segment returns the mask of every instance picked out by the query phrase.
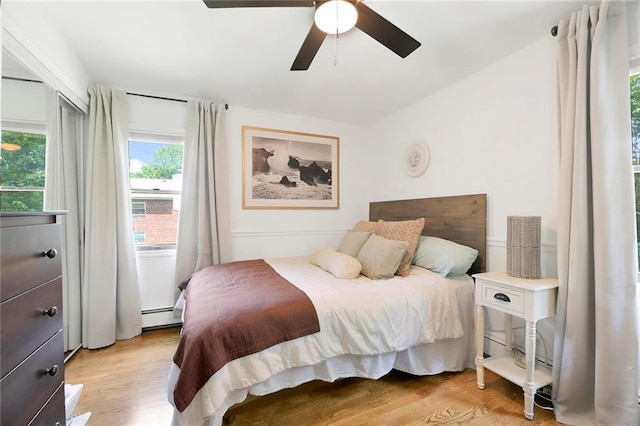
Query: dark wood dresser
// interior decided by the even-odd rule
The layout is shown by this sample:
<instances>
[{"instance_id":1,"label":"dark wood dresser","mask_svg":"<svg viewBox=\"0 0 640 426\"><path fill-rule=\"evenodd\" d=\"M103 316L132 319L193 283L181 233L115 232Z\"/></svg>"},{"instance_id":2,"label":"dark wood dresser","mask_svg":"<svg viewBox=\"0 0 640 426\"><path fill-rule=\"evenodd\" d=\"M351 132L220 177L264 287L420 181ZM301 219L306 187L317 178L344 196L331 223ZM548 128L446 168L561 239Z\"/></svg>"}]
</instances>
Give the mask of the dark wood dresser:
<instances>
[{"instance_id":1,"label":"dark wood dresser","mask_svg":"<svg viewBox=\"0 0 640 426\"><path fill-rule=\"evenodd\" d=\"M0 371L0 425L65 425L63 317L62 312L61 233L60 216L64 212L39 212L35 213L0 213L0 333Z\"/></svg>"}]
</instances>

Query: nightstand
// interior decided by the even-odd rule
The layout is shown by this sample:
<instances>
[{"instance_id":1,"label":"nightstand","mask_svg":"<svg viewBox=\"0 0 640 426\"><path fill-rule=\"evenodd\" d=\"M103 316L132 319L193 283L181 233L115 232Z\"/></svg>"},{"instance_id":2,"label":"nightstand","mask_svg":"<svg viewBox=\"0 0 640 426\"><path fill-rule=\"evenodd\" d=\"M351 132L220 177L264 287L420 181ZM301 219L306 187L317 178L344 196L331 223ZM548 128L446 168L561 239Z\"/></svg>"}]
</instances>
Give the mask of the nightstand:
<instances>
[{"instance_id":1,"label":"nightstand","mask_svg":"<svg viewBox=\"0 0 640 426\"><path fill-rule=\"evenodd\" d=\"M544 366L535 367L536 339L536 321L555 315L558 284L556 278L526 279L512 277L503 272L488 272L473 275L476 284L475 293L475 320L476 356L475 360L478 388L484 389L484 368L488 369L523 388L524 392L524 414L527 419L533 419L534 393L540 388L552 382L551 369ZM511 354L484 358L483 352L484 340L484 325L485 307L505 313L505 344L507 352L511 352L512 316L522 318L526 321L525 344L526 368L524 369L516 365Z\"/></svg>"}]
</instances>

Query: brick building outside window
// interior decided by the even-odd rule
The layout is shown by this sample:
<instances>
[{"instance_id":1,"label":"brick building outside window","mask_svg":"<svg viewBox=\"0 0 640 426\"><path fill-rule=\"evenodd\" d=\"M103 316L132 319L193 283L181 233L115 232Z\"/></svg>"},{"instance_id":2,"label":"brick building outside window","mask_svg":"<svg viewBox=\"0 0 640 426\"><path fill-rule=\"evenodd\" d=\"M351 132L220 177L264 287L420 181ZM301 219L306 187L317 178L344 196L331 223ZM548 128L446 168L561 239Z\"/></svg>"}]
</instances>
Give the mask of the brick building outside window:
<instances>
[{"instance_id":1,"label":"brick building outside window","mask_svg":"<svg viewBox=\"0 0 640 426\"><path fill-rule=\"evenodd\" d=\"M154 179L143 179L131 178L132 186L136 187L138 191L132 191L131 202L131 210L133 221L133 228L137 247L147 246L155 248L160 247L175 246L177 239L177 233L180 196L178 192L181 185L181 175L176 175L171 179L167 179L158 182ZM167 189L160 193L155 193L154 189L160 186Z\"/></svg>"}]
</instances>

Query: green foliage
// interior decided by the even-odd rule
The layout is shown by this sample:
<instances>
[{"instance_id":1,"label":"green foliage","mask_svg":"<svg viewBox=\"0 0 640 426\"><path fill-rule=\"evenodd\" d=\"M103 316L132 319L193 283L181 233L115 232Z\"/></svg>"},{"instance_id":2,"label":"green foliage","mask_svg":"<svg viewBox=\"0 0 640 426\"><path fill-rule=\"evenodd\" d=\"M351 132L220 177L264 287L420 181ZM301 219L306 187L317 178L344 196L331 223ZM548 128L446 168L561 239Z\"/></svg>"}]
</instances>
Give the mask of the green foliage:
<instances>
[{"instance_id":1,"label":"green foliage","mask_svg":"<svg viewBox=\"0 0 640 426\"><path fill-rule=\"evenodd\" d=\"M640 165L640 74L637 74L630 77L630 92L631 114L632 137L633 157L633 165Z\"/></svg>"},{"instance_id":2,"label":"green foliage","mask_svg":"<svg viewBox=\"0 0 640 426\"><path fill-rule=\"evenodd\" d=\"M171 179L174 174L180 173L182 166L183 147L180 145L168 145L155 151L154 156L154 160L152 164L145 164L139 172L134 172L129 175L133 178L164 179Z\"/></svg>"},{"instance_id":3,"label":"green foliage","mask_svg":"<svg viewBox=\"0 0 640 426\"><path fill-rule=\"evenodd\" d=\"M44 191L0 191L0 211L10 211L14 212L25 211L43 211L43 199Z\"/></svg>"},{"instance_id":4,"label":"green foliage","mask_svg":"<svg viewBox=\"0 0 640 426\"><path fill-rule=\"evenodd\" d=\"M2 130L2 143L19 145L20 149L13 151L2 149L0 153L0 185L4 188L10 187L15 188L45 188L46 135L41 134L7 131ZM43 191L1 191L0 196L0 211L41 211L43 207Z\"/></svg>"},{"instance_id":5,"label":"green foliage","mask_svg":"<svg viewBox=\"0 0 640 426\"><path fill-rule=\"evenodd\" d=\"M632 138L632 153L633 165L640 166L640 74L637 74L630 77L630 94L631 116ZM636 227L637 235L639 239L638 244L638 262L640 266L640 173L634 173L635 183L636 215Z\"/></svg>"}]
</instances>

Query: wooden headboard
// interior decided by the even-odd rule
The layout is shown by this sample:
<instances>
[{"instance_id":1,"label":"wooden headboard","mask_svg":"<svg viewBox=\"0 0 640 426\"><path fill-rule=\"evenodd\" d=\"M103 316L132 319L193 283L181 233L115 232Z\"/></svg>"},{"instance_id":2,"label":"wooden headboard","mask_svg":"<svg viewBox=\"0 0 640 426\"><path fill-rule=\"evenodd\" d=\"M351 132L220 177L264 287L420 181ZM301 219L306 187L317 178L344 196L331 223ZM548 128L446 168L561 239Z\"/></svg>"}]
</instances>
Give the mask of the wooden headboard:
<instances>
[{"instance_id":1,"label":"wooden headboard","mask_svg":"<svg viewBox=\"0 0 640 426\"><path fill-rule=\"evenodd\" d=\"M369 221L376 221L380 219L388 221L410 220L425 217L425 224L422 234L447 239L474 248L478 250L478 257L470 269L469 274L486 271L486 194L454 196L377 202L370 202Z\"/></svg>"}]
</instances>

